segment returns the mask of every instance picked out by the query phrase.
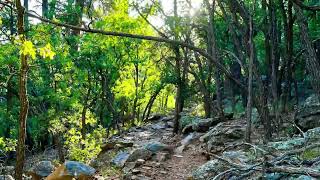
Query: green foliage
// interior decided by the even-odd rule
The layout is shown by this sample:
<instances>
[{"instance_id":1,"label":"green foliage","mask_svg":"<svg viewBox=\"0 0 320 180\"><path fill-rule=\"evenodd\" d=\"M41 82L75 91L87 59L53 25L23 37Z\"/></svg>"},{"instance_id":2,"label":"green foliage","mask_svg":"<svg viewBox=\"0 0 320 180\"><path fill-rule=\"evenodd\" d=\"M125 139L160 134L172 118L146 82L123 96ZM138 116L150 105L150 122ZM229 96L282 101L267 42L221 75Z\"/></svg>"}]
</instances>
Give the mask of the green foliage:
<instances>
[{"instance_id":1,"label":"green foliage","mask_svg":"<svg viewBox=\"0 0 320 180\"><path fill-rule=\"evenodd\" d=\"M73 160L79 161L83 162L88 163L92 160L97 157L101 150L101 146L103 142L103 138L107 135L105 129L100 126L99 127L95 129L92 133L86 134L86 135L85 139L83 139L79 130L80 129L72 128L65 134L65 145L68 149L68 159Z\"/></svg>"},{"instance_id":2,"label":"green foliage","mask_svg":"<svg viewBox=\"0 0 320 180\"><path fill-rule=\"evenodd\" d=\"M180 124L178 125L180 125L180 129L182 129L188 125L191 124L193 124L200 120L200 118L195 116L186 115L182 115L184 116L181 116L180 120Z\"/></svg>"},{"instance_id":3,"label":"green foliage","mask_svg":"<svg viewBox=\"0 0 320 180\"><path fill-rule=\"evenodd\" d=\"M0 137L0 153L4 153L12 151L15 151L15 147L16 147L17 140L13 139L6 138Z\"/></svg>"}]
</instances>

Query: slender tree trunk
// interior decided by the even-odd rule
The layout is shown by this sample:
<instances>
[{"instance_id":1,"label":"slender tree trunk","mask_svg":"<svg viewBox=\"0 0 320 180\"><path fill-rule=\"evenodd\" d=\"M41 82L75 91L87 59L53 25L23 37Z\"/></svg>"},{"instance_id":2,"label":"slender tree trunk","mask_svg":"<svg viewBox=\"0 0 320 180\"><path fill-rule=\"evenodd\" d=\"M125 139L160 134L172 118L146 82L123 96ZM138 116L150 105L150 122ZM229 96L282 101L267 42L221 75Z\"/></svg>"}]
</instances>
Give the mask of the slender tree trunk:
<instances>
[{"instance_id":1,"label":"slender tree trunk","mask_svg":"<svg viewBox=\"0 0 320 180\"><path fill-rule=\"evenodd\" d=\"M182 105L183 105L182 88L183 88L181 76L181 61L182 61L179 47L177 46L173 46L173 50L175 54L175 71L177 79L176 86L177 84L177 89L175 103L175 113L174 124L173 133L178 133L179 131L179 127L180 113L181 113L183 108ZM176 31L176 28L178 28L178 20L177 22L178 14L178 9L177 0L174 0L174 18L175 16L174 23L174 31ZM178 36L177 32L175 32L174 33L174 39L177 40L178 40Z\"/></svg>"},{"instance_id":2,"label":"slender tree trunk","mask_svg":"<svg viewBox=\"0 0 320 180\"><path fill-rule=\"evenodd\" d=\"M24 17L24 29L27 30L29 29L29 26L28 15L25 14ZM24 10L27 11L29 10L28 5L29 7L29 1L27 0L23 0L24 4Z\"/></svg>"},{"instance_id":3,"label":"slender tree trunk","mask_svg":"<svg viewBox=\"0 0 320 180\"><path fill-rule=\"evenodd\" d=\"M292 1L288 1L287 16L286 14L284 6L282 1L282 8L284 19L285 28L286 40L286 57L287 59L285 71L285 85L283 91L283 104L282 104L284 112L288 112L289 108L288 107L288 101L290 100L291 94L292 73L291 64L292 66L293 50L293 17L292 8L293 6Z\"/></svg>"},{"instance_id":4,"label":"slender tree trunk","mask_svg":"<svg viewBox=\"0 0 320 180\"><path fill-rule=\"evenodd\" d=\"M19 85L20 110L19 121L19 133L17 147L17 159L16 163L15 176L17 180L22 180L22 177L25 159L25 151L26 129L26 123L28 114L29 104L27 93L27 82L28 62L28 58L25 54L21 54L20 58L21 64L20 70ZM24 18L24 7L22 7L20 0L16 0L16 6L18 15L17 20L18 33L21 37L22 42L26 41L25 40Z\"/></svg>"},{"instance_id":5,"label":"slender tree trunk","mask_svg":"<svg viewBox=\"0 0 320 180\"><path fill-rule=\"evenodd\" d=\"M91 76L89 72L88 73L88 87L89 85L87 92L83 106L82 115L81 121L82 123L82 130L81 128L82 139L85 139L86 131L86 115L89 104L88 103L90 97L91 91L91 79L90 75Z\"/></svg>"},{"instance_id":6,"label":"slender tree trunk","mask_svg":"<svg viewBox=\"0 0 320 180\"><path fill-rule=\"evenodd\" d=\"M48 0L42 0L42 17L48 18Z\"/></svg>"},{"instance_id":7,"label":"slender tree trunk","mask_svg":"<svg viewBox=\"0 0 320 180\"><path fill-rule=\"evenodd\" d=\"M139 89L139 64L137 63L136 62L134 66L135 68L135 74L134 78L135 82L135 96L133 106L133 118L131 124L133 126L135 125L134 121L137 120L138 122L139 118L139 114L137 112L137 105L139 96L138 91L139 93L138 87Z\"/></svg>"},{"instance_id":8,"label":"slender tree trunk","mask_svg":"<svg viewBox=\"0 0 320 180\"><path fill-rule=\"evenodd\" d=\"M277 51L278 47L278 43L277 38L278 38L277 33L277 23L275 5L273 1L274 0L269 0L269 13L271 18L270 29L270 38L271 36L270 43L271 47L270 51L271 63L271 82L273 101L273 112L275 115L275 121L278 125L279 129L281 125L281 122L279 122L280 117L279 119L278 97L278 93L277 88L278 90L277 84L278 66Z\"/></svg>"},{"instance_id":9,"label":"slender tree trunk","mask_svg":"<svg viewBox=\"0 0 320 180\"><path fill-rule=\"evenodd\" d=\"M180 54L178 46L176 49L175 47L175 59L176 63L175 66L176 76L178 80L177 81L177 89L175 103L175 115L174 126L174 130L173 128L174 133L178 133L179 131L179 126L180 114L182 111L182 85L181 74L180 69L181 71L181 65L180 60L181 62Z\"/></svg>"},{"instance_id":10,"label":"slender tree trunk","mask_svg":"<svg viewBox=\"0 0 320 180\"><path fill-rule=\"evenodd\" d=\"M253 79L253 63L254 58L253 43L253 34L252 36L253 28L252 17L250 18L249 37L250 54L249 57L249 69L248 88L248 92L247 109L247 113L246 111L247 118L247 122L245 138L246 142L251 142L251 125L252 107L252 93L253 89L252 85Z\"/></svg>"},{"instance_id":11,"label":"slender tree trunk","mask_svg":"<svg viewBox=\"0 0 320 180\"><path fill-rule=\"evenodd\" d=\"M216 61L220 62L218 56L218 52L217 50L215 37L214 30L214 19L215 5L216 1L214 0L212 0L212 5L206 0L206 4L209 14L209 20L207 34L208 52ZM217 104L218 115L220 118L224 118L223 108L222 99L222 88L221 73L219 69L217 67L214 72L214 76L216 88ZM213 68L211 66L213 65L210 61L209 66L209 68Z\"/></svg>"}]
</instances>

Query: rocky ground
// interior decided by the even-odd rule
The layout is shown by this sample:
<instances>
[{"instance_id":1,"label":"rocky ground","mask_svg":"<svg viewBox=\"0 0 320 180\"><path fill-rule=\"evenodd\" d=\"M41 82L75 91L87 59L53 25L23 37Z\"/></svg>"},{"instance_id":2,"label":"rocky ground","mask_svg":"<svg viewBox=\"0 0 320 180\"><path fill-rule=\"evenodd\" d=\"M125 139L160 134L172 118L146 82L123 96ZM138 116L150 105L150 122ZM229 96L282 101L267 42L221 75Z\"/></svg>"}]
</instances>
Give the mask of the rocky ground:
<instances>
[{"instance_id":1,"label":"rocky ground","mask_svg":"<svg viewBox=\"0 0 320 180\"><path fill-rule=\"evenodd\" d=\"M90 165L96 169L94 176L90 167L83 168L84 164L73 162L64 165L68 169L79 168L97 179L106 179L115 180L119 179L160 180L179 180L240 179L300 179L307 180L320 179L320 104L318 100L311 97L295 112L281 118L284 120L282 132L275 132L273 141L266 144L262 142L263 128L258 126L253 126L252 143L244 143L245 119L228 117L224 122L216 118L204 119L186 115L182 116L181 123L184 127L181 135L173 135L173 118L164 116L154 118L142 126L131 128L127 131L114 136L106 142L101 153ZM33 172L42 177L48 176L54 168L50 161L41 161ZM0 169L8 176L0 176L0 180L10 178L14 167L7 167ZM57 157L50 157L48 152L43 152L43 158L52 159ZM29 159L30 164L38 164Z\"/></svg>"}]
</instances>

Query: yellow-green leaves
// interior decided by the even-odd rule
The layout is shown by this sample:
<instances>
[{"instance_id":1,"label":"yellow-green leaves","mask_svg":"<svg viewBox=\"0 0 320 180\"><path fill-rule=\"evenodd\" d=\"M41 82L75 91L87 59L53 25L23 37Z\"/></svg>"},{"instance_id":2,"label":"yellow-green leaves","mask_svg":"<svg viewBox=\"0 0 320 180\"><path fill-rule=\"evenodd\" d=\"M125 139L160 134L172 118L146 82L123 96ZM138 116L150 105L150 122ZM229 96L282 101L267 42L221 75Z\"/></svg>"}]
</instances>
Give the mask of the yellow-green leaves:
<instances>
[{"instance_id":1,"label":"yellow-green leaves","mask_svg":"<svg viewBox=\"0 0 320 180\"><path fill-rule=\"evenodd\" d=\"M41 55L44 59L45 58L53 59L55 55L55 53L56 52L52 51L52 48L50 44L49 43L44 46L45 47L39 48L40 57Z\"/></svg>"},{"instance_id":2,"label":"yellow-green leaves","mask_svg":"<svg viewBox=\"0 0 320 180\"><path fill-rule=\"evenodd\" d=\"M0 16L0 26L2 26L2 20Z\"/></svg>"},{"instance_id":3,"label":"yellow-green leaves","mask_svg":"<svg viewBox=\"0 0 320 180\"><path fill-rule=\"evenodd\" d=\"M20 54L27 55L25 56L29 56L33 59L37 58L36 57L37 50L34 46L34 44L30 41L26 40L21 43L21 41L19 40L17 40L16 43L21 45ZM52 49L52 48L51 44L48 43L43 47L38 48L39 54L41 57L46 58L53 59L56 54Z\"/></svg>"},{"instance_id":4,"label":"yellow-green leaves","mask_svg":"<svg viewBox=\"0 0 320 180\"><path fill-rule=\"evenodd\" d=\"M20 54L26 55L27 57L27 55L31 57L33 59L37 58L36 57L36 48L35 50L33 43L31 41L27 41L27 40L23 42L21 46L22 46L20 52Z\"/></svg>"}]
</instances>

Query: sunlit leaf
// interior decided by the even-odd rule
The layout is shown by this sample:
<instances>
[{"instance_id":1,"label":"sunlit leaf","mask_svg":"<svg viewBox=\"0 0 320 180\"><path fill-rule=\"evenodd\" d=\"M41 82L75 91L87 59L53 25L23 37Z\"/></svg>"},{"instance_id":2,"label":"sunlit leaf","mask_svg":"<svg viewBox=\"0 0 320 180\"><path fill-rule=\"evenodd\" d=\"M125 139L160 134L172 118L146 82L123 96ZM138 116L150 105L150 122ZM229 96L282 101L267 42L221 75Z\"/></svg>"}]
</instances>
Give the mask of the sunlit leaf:
<instances>
[{"instance_id":1,"label":"sunlit leaf","mask_svg":"<svg viewBox=\"0 0 320 180\"><path fill-rule=\"evenodd\" d=\"M35 50L33 43L31 41L27 41L27 40L23 42L21 47L20 54L27 55L25 56L29 56L33 59L37 58L36 57L36 48Z\"/></svg>"},{"instance_id":2,"label":"sunlit leaf","mask_svg":"<svg viewBox=\"0 0 320 180\"><path fill-rule=\"evenodd\" d=\"M44 46L45 47L39 48L40 56L42 56L44 58L48 58L52 60L54 58L55 54L55 53L52 49L51 45L49 43Z\"/></svg>"}]
</instances>

